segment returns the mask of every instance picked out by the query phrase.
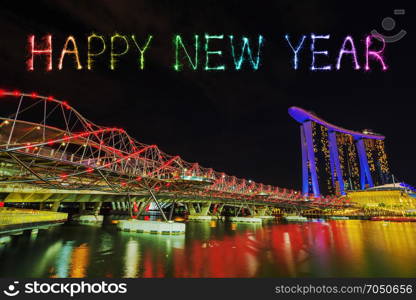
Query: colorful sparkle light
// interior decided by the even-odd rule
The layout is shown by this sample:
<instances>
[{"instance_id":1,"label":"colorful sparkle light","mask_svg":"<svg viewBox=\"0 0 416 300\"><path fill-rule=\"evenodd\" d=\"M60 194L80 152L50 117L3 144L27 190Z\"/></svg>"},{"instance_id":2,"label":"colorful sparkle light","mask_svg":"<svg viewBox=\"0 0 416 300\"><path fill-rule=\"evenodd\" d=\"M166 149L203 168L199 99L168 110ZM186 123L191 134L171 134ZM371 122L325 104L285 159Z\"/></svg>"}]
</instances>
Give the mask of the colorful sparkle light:
<instances>
[{"instance_id":1,"label":"colorful sparkle light","mask_svg":"<svg viewBox=\"0 0 416 300\"><path fill-rule=\"evenodd\" d=\"M79 57L79 54L75 38L73 36L69 36L66 41L62 50L61 55L59 61L58 68L60 71L63 67L63 62L65 55L70 54L74 55L74 57L77 67L78 70L81 70L82 68ZM72 45L72 50L68 50L68 45L71 41Z\"/></svg>"},{"instance_id":2,"label":"colorful sparkle light","mask_svg":"<svg viewBox=\"0 0 416 300\"><path fill-rule=\"evenodd\" d=\"M222 35L211 35L205 34L205 51L206 55L205 66L205 70L225 70L225 65L220 65L213 67L210 66L209 62L209 58L211 55L215 55L222 56L222 51L220 50L215 51L209 50L209 41L212 39L223 39L224 36Z\"/></svg>"},{"instance_id":3,"label":"colorful sparkle light","mask_svg":"<svg viewBox=\"0 0 416 300\"><path fill-rule=\"evenodd\" d=\"M179 47L181 47L190 65L193 70L197 70L198 66L198 62L199 40L199 35L194 35L194 41L195 57L193 62L192 59L183 43L182 39L180 35L175 35L173 41L175 48L175 63L173 67L175 71L179 71L183 68L183 64L180 62L179 51Z\"/></svg>"},{"instance_id":4,"label":"colorful sparkle light","mask_svg":"<svg viewBox=\"0 0 416 300\"><path fill-rule=\"evenodd\" d=\"M251 65L254 70L258 70L260 62L260 55L261 49L264 39L262 35L259 35L258 40L258 45L256 59L254 60L253 58L252 51L249 44L249 38L245 37L242 38L243 42L241 49L241 53L239 59L237 60L235 56L235 50L233 42L234 36L230 34L229 39L230 37L231 49L231 53L234 61L235 67L236 70L240 70L244 61L246 60L244 54L247 53L248 59Z\"/></svg>"},{"instance_id":5,"label":"colorful sparkle light","mask_svg":"<svg viewBox=\"0 0 416 300\"><path fill-rule=\"evenodd\" d=\"M311 34L311 41L312 39L311 45L312 61L311 65L311 69L312 71L323 70L330 70L332 69L331 65L327 65L322 67L317 67L315 64L315 56L317 55L321 55L328 56L328 51L315 51L315 43L317 39L329 39L330 37L330 35L319 35Z\"/></svg>"},{"instance_id":6,"label":"colorful sparkle light","mask_svg":"<svg viewBox=\"0 0 416 300\"><path fill-rule=\"evenodd\" d=\"M140 61L139 59L140 65L140 69L143 70L144 68L144 63L145 59L144 58L144 54L148 48L153 37L154 36L150 35L149 36L143 48L140 47L137 42L136 39L135 35L132 35L131 37L140 54Z\"/></svg>"},{"instance_id":7,"label":"colorful sparkle light","mask_svg":"<svg viewBox=\"0 0 416 300\"><path fill-rule=\"evenodd\" d=\"M224 34L215 35L203 34L204 44L200 44L200 35L194 34L190 44L184 43L181 34L175 34L172 39L175 59L173 68L176 72L188 67L192 70L223 71L227 70L227 64L219 62L226 54L225 50L213 49L214 40L224 42ZM108 37L110 49L106 56L107 41L105 35L91 33L87 38L87 69L92 71L96 59L100 57L109 59L110 70L115 70L119 59L130 52L130 43L134 44L138 52L138 63L140 71L145 69L145 59L154 36L149 34L141 43L134 34L124 35L116 33ZM232 61L229 68L236 70L241 70L245 64L255 71L259 69L261 62L261 54L264 42L263 36L258 34L257 49L246 35L238 39L233 35L229 35L230 43L230 54ZM47 71L51 71L53 67L53 58L52 35L44 35L35 45L36 36L31 34L28 38L29 57L26 63L29 70L34 70L34 60L36 55L45 58ZM321 56L329 57L328 50L317 50L316 44L320 39L329 40L330 34L318 35L310 33L311 42L310 46L311 56L310 71L328 71L333 69L332 64L322 65L317 62L317 58L326 59ZM57 69L62 71L65 55L72 55L77 71L85 68L85 63L81 63L77 42L74 36L69 35L66 39L57 62ZM381 64L382 70L388 70L384 58L385 40L381 37L376 36L382 43L381 49L370 49L373 43L373 35L368 35L365 40L365 70L370 70L370 60L374 60ZM335 70L340 70L344 55L351 55L355 71L361 69L358 59L357 50L352 36L346 36L338 53L337 60L333 65ZM292 52L293 70L299 69L300 54L308 35L301 35L294 43L287 33L284 37ZM200 65L200 59L205 55L205 61Z\"/></svg>"},{"instance_id":8,"label":"colorful sparkle light","mask_svg":"<svg viewBox=\"0 0 416 300\"><path fill-rule=\"evenodd\" d=\"M110 39L110 68L111 70L115 70L115 66L117 61L117 58L126 54L129 50L129 43L127 37L123 35L117 33L113 35L112 35ZM125 45L124 50L118 53L115 52L115 41L116 39L120 39L123 40Z\"/></svg>"},{"instance_id":9,"label":"colorful sparkle light","mask_svg":"<svg viewBox=\"0 0 416 300\"><path fill-rule=\"evenodd\" d=\"M293 52L294 53L293 58L293 67L295 70L298 69L298 53L302 48L304 41L306 37L305 35L302 36L300 41L296 47L296 48L293 47L289 39L289 34L288 36L286 33L285 38Z\"/></svg>"},{"instance_id":10,"label":"colorful sparkle light","mask_svg":"<svg viewBox=\"0 0 416 300\"><path fill-rule=\"evenodd\" d=\"M356 50L353 39L351 36L347 36L344 40L342 47L339 53L337 62L336 67L337 70L340 70L342 57L345 54L351 54L353 58L353 61L355 66L355 70L359 70L360 68L359 64L358 63ZM351 43L350 44L351 49L347 50L346 47L347 42Z\"/></svg>"},{"instance_id":11,"label":"colorful sparkle light","mask_svg":"<svg viewBox=\"0 0 416 300\"><path fill-rule=\"evenodd\" d=\"M87 55L87 68L88 70L92 70L93 58L103 54L105 52L106 48L106 44L103 36L92 33L92 34L88 36L87 41L88 52ZM101 41L102 45L102 48L100 52L94 53L91 51L91 43L93 39L97 39Z\"/></svg>"},{"instance_id":12,"label":"colorful sparkle light","mask_svg":"<svg viewBox=\"0 0 416 300\"><path fill-rule=\"evenodd\" d=\"M377 36L377 39L381 40L383 45L381 49L377 51L373 50L370 50L371 42L373 36L371 35L370 35L366 37L366 42L365 40L366 46L366 60L365 69L366 71L370 70L369 61L370 57L371 57L375 60L379 61L382 66L382 70L384 71L388 68L384 62L383 56L382 55L384 51L385 47L385 43L384 39L380 36Z\"/></svg>"},{"instance_id":13,"label":"colorful sparkle light","mask_svg":"<svg viewBox=\"0 0 416 300\"><path fill-rule=\"evenodd\" d=\"M43 43L42 48L35 48L35 35L30 35L28 40L29 44L30 57L27 61L28 70L33 72L34 68L34 57L40 55L45 55L46 57L46 70L51 72L52 68L52 35L47 35L43 37Z\"/></svg>"}]
</instances>

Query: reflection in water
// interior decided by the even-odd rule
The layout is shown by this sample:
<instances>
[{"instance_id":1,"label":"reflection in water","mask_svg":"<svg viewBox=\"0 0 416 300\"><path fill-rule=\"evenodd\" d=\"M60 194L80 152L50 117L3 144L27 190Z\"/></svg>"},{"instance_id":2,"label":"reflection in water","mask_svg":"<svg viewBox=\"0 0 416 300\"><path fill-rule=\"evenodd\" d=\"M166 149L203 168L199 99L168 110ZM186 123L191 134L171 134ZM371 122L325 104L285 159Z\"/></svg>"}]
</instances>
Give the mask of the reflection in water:
<instances>
[{"instance_id":1,"label":"reflection in water","mask_svg":"<svg viewBox=\"0 0 416 300\"><path fill-rule=\"evenodd\" d=\"M125 271L124 277L131 278L137 277L139 268L140 254L139 249L139 245L138 241L133 238L132 238L127 242L126 247L126 253L124 257Z\"/></svg>"},{"instance_id":2,"label":"reflection in water","mask_svg":"<svg viewBox=\"0 0 416 300\"><path fill-rule=\"evenodd\" d=\"M36 253L36 257L31 257L32 251L27 251L29 250L24 251L25 255L29 255L24 259L29 260L28 263L32 264L36 262L36 267L32 267L32 273L34 277L42 277L44 273L48 270L50 264L52 264L55 258L62 246L62 241L57 241L49 243L47 247L42 254ZM30 248L29 249L34 247L33 239L29 238L29 240L24 240L29 244Z\"/></svg>"},{"instance_id":3,"label":"reflection in water","mask_svg":"<svg viewBox=\"0 0 416 300\"><path fill-rule=\"evenodd\" d=\"M73 252L73 246L74 242L72 241L66 241L65 243L58 254L56 260L56 277L61 278L67 278L69 273L69 267L71 260L70 261L72 250Z\"/></svg>"},{"instance_id":4,"label":"reflection in water","mask_svg":"<svg viewBox=\"0 0 416 300\"><path fill-rule=\"evenodd\" d=\"M415 277L416 223L401 223L348 220L346 221L312 222L299 224L232 224L219 221L203 223L188 223L186 236L168 236L121 232L110 226L99 227L85 226L63 226L39 232L36 237L14 239L0 249L0 277L183 277L389 277Z\"/></svg>"},{"instance_id":5,"label":"reflection in water","mask_svg":"<svg viewBox=\"0 0 416 300\"><path fill-rule=\"evenodd\" d=\"M291 245L290 236L288 233L289 232L284 232L283 235L284 242L283 249L284 253L285 261L286 262L289 274L293 277L295 275L295 264L293 256L293 253Z\"/></svg>"},{"instance_id":6,"label":"reflection in water","mask_svg":"<svg viewBox=\"0 0 416 300\"><path fill-rule=\"evenodd\" d=\"M74 249L71 256L71 263L72 261L70 272L70 277L75 278L82 278L86 277L86 273L89 262L89 246L85 243L84 243L79 246L75 248Z\"/></svg>"}]
</instances>

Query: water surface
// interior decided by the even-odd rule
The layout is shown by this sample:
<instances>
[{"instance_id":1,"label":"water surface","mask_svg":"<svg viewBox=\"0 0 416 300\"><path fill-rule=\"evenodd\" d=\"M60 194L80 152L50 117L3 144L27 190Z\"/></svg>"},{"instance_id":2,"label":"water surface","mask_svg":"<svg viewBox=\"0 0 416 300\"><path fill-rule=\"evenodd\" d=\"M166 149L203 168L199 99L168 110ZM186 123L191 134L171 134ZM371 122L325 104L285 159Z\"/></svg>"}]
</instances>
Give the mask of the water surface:
<instances>
[{"instance_id":1,"label":"water surface","mask_svg":"<svg viewBox=\"0 0 416 300\"><path fill-rule=\"evenodd\" d=\"M41 231L37 235L16 237L10 243L0 246L0 277L107 277L111 278L130 277L390 277L416 277L416 223L395 223L355 220L341 221L313 222L299 224L283 224L273 223L265 225L234 224L221 222L195 223L187 223L187 235L177 236L170 236L120 232L110 225L97 226L79 225L65 225Z\"/></svg>"}]
</instances>

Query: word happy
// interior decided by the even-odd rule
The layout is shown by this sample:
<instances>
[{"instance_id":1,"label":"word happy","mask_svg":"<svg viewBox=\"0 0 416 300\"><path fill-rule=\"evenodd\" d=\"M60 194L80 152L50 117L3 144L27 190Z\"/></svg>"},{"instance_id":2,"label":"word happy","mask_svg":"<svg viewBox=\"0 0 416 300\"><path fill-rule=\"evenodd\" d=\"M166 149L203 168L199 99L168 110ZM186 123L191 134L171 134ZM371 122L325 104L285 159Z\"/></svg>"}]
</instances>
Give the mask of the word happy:
<instances>
[{"instance_id":1,"label":"word happy","mask_svg":"<svg viewBox=\"0 0 416 300\"><path fill-rule=\"evenodd\" d=\"M134 35L128 35L114 34L110 36L99 35L92 33L84 39L86 52L81 54L87 59L82 62L78 42L74 36L68 36L63 45L57 49L54 45L52 34L39 37L31 34L28 39L28 52L27 67L29 71L40 70L51 71L55 69L74 68L78 70L86 69L92 71L96 65L106 61L110 70L121 68L122 63L121 58L135 56L137 68L141 70L145 70L145 62L148 57L154 36L150 35L143 39L139 39ZM245 36L223 35L196 34L191 38L185 38L178 34L173 36L171 44L173 50L172 57L174 70L179 72L185 70L203 71L248 70L257 71L262 64L262 56L265 40L261 34L251 39ZM373 67L383 70L388 68L384 60L385 43L381 36L367 35L364 40L364 50L362 54L358 53L353 37L347 35L336 51L335 64L328 64L318 63L318 61L328 60L330 52L322 46L323 41L330 39L330 34L320 35L311 34L298 37L284 36L284 42L287 46L292 69L296 70L300 69L300 65L307 65L311 71L321 71L340 70L343 64L348 64L355 70L363 69L368 72ZM377 47L374 42L376 38L382 45ZM362 55L361 65L358 58ZM64 63L71 60L72 64Z\"/></svg>"}]
</instances>

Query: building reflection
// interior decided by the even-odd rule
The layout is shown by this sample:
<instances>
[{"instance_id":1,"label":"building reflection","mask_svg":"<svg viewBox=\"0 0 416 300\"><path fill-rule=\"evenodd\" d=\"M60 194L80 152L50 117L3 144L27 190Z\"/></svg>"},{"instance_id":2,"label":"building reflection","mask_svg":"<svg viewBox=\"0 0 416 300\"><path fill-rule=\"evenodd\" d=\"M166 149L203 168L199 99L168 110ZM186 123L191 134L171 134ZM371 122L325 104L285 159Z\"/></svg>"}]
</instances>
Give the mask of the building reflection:
<instances>
[{"instance_id":1,"label":"building reflection","mask_svg":"<svg viewBox=\"0 0 416 300\"><path fill-rule=\"evenodd\" d=\"M84 243L79 246L74 248L71 257L70 277L73 278L82 278L86 277L87 273L87 270L89 262L89 246L85 243Z\"/></svg>"}]
</instances>

